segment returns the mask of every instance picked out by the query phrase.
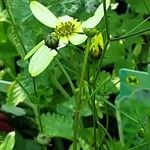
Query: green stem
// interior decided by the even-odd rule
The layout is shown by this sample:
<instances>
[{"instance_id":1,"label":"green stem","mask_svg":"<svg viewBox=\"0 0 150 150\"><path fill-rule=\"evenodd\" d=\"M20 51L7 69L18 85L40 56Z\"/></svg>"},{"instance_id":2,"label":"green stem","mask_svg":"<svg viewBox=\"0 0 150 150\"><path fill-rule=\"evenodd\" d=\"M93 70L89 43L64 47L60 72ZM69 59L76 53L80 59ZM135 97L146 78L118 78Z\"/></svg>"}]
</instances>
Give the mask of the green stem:
<instances>
[{"instance_id":1,"label":"green stem","mask_svg":"<svg viewBox=\"0 0 150 150\"><path fill-rule=\"evenodd\" d=\"M94 141L93 145L95 150L97 150L97 143L96 128L97 114L95 102L95 94L93 94L91 98L93 113L93 129L94 137ZM93 72L93 78L95 79L96 68L95 64L96 65L94 61L93 62L93 68L92 66ZM90 89L91 93L90 96L92 94L95 89L96 85L95 81L92 85L91 83L91 91Z\"/></svg>"},{"instance_id":2,"label":"green stem","mask_svg":"<svg viewBox=\"0 0 150 150\"><path fill-rule=\"evenodd\" d=\"M117 109L118 108L117 110L116 108L116 116L118 125L118 129L120 141L123 146L124 146L125 142L124 144L124 137L123 132L121 119L121 115L119 110L119 101L117 101L116 104L117 107L118 105Z\"/></svg>"},{"instance_id":3,"label":"green stem","mask_svg":"<svg viewBox=\"0 0 150 150\"><path fill-rule=\"evenodd\" d=\"M106 29L107 41L110 41L110 37L108 24L107 15L106 4L106 0L103 0L103 4L104 12L105 26Z\"/></svg>"},{"instance_id":4,"label":"green stem","mask_svg":"<svg viewBox=\"0 0 150 150\"><path fill-rule=\"evenodd\" d=\"M32 78L34 90L34 93L36 97L36 113L35 111L37 120L39 127L40 134L41 133L43 133L43 128L41 119L40 110L40 101L37 94L37 91L35 78Z\"/></svg>"},{"instance_id":5,"label":"green stem","mask_svg":"<svg viewBox=\"0 0 150 150\"><path fill-rule=\"evenodd\" d=\"M94 81L96 84L97 79L99 75L100 69L102 65L103 60L107 49L107 47L109 43L110 42L106 42L106 43L102 52L102 55L100 61L99 59L98 67L97 68L99 69L97 69Z\"/></svg>"},{"instance_id":6,"label":"green stem","mask_svg":"<svg viewBox=\"0 0 150 150\"><path fill-rule=\"evenodd\" d=\"M137 29L150 19L150 16L148 17L135 27L126 33L125 32L124 36L128 35Z\"/></svg>"},{"instance_id":7,"label":"green stem","mask_svg":"<svg viewBox=\"0 0 150 150\"><path fill-rule=\"evenodd\" d=\"M73 94L75 94L75 88L73 84L71 79L63 66L59 61L57 58L56 61L63 73L68 81L68 83L69 83L72 90Z\"/></svg>"},{"instance_id":8,"label":"green stem","mask_svg":"<svg viewBox=\"0 0 150 150\"><path fill-rule=\"evenodd\" d=\"M55 77L51 76L51 80L52 82L60 92L67 100L68 98L69 100L70 96L64 89L61 85L56 79Z\"/></svg>"},{"instance_id":9,"label":"green stem","mask_svg":"<svg viewBox=\"0 0 150 150\"><path fill-rule=\"evenodd\" d=\"M148 29L145 29L141 31L135 33L129 34L131 35L122 36L115 38L110 39L111 41L115 41L127 38L139 35L143 34L145 32L150 31L150 28L146 28Z\"/></svg>"},{"instance_id":10,"label":"green stem","mask_svg":"<svg viewBox=\"0 0 150 150\"><path fill-rule=\"evenodd\" d=\"M98 121L97 122L97 123L104 131L107 135L110 140L113 141L113 140L111 136L102 124Z\"/></svg>"},{"instance_id":11,"label":"green stem","mask_svg":"<svg viewBox=\"0 0 150 150\"><path fill-rule=\"evenodd\" d=\"M74 121L74 137L73 150L77 150L77 141L78 135L79 123L80 115L81 99L82 91L84 80L85 75L87 66L88 59L90 48L91 42L91 38L88 38L86 47L84 60L83 62L82 71L80 79L78 91L76 96L75 97L76 101L75 99L76 104L75 108Z\"/></svg>"}]
</instances>

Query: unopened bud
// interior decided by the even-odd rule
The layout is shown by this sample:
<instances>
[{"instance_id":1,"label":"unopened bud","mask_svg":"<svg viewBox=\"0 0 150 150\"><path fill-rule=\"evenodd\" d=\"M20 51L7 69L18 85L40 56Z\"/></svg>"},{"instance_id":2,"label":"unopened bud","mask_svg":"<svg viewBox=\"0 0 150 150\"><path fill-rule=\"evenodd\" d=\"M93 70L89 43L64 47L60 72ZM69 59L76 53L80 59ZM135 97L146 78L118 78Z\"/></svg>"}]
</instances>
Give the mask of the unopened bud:
<instances>
[{"instance_id":1,"label":"unopened bud","mask_svg":"<svg viewBox=\"0 0 150 150\"><path fill-rule=\"evenodd\" d=\"M58 34L57 36L55 32L52 33L47 35L44 41L45 41L45 45L52 49L57 49L57 48L59 44L59 39Z\"/></svg>"},{"instance_id":2,"label":"unopened bud","mask_svg":"<svg viewBox=\"0 0 150 150\"><path fill-rule=\"evenodd\" d=\"M92 59L96 59L96 60L100 58L102 53L102 51L104 47L103 40L101 32L100 34L94 36L91 40L91 42L90 55Z\"/></svg>"}]
</instances>

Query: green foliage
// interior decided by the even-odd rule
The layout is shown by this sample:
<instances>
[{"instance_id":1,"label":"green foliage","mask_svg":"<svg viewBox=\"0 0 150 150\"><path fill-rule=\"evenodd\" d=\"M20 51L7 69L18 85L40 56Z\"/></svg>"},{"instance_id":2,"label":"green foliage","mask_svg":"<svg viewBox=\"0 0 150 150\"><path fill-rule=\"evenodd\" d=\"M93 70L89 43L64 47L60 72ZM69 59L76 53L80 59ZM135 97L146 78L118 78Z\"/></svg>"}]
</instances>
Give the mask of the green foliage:
<instances>
[{"instance_id":1,"label":"green foliage","mask_svg":"<svg viewBox=\"0 0 150 150\"><path fill-rule=\"evenodd\" d=\"M119 109L127 114L136 120L137 121L134 121L122 115L121 116L121 120L123 132L125 140L125 141L131 140L133 140L134 145L136 145L138 143L149 143L149 139L148 139L150 134L149 131L149 114L150 114L149 110L150 104L149 100L150 94L150 90L146 89L140 89L133 91L130 96L125 96L119 99ZM143 149L143 148L144 147L140 148ZM142 130L143 128L143 132Z\"/></svg>"},{"instance_id":2,"label":"green foliage","mask_svg":"<svg viewBox=\"0 0 150 150\"><path fill-rule=\"evenodd\" d=\"M139 0L137 4L137 1L135 0L127 0L127 1L131 6L132 9L136 12L142 14L149 14L150 12L150 7L149 9L150 3L150 1L148 0Z\"/></svg>"},{"instance_id":3,"label":"green foliage","mask_svg":"<svg viewBox=\"0 0 150 150\"><path fill-rule=\"evenodd\" d=\"M23 137L21 137L23 136L18 133L16 133L15 142L14 150L20 150L20 149L24 150L28 150L32 149L35 150L33 149L37 150L41 150L40 144L39 146L35 141L30 139L26 139Z\"/></svg>"},{"instance_id":4,"label":"green foliage","mask_svg":"<svg viewBox=\"0 0 150 150\"><path fill-rule=\"evenodd\" d=\"M16 80L18 80L16 81L14 81L10 87L8 92L7 103L9 105L15 106L24 101L29 101L29 97L24 89L20 86L22 86L27 90L27 92L32 93L33 89L32 79L27 75L20 74L17 78ZM22 84L20 85L18 83L18 81Z\"/></svg>"},{"instance_id":5,"label":"green foliage","mask_svg":"<svg viewBox=\"0 0 150 150\"><path fill-rule=\"evenodd\" d=\"M8 133L4 141L0 146L0 150L13 150L13 149L15 142L15 133L13 130L12 132Z\"/></svg>"},{"instance_id":6,"label":"green foliage","mask_svg":"<svg viewBox=\"0 0 150 150\"><path fill-rule=\"evenodd\" d=\"M134 149L141 150L146 150L149 145L150 130L149 123L149 99L150 95L149 72L146 67L150 60L149 36L150 32L150 24L149 20L150 8L150 0L126 0L128 7L125 13L119 14L110 8L107 12L106 18L102 20L95 30L102 33L104 40L104 45L108 47L102 50L102 53L99 59L93 60L89 57L85 61L85 50L88 47L86 42L80 45L76 46L69 44L65 47L58 50L58 54L49 65L42 64L45 60L48 62L49 47L46 54L43 49L44 57L39 55L34 59L38 60L33 66L32 70L37 69L41 64L43 68L47 66L46 70L36 77L32 78L28 71L30 59L32 55L39 47L43 46L45 37L53 31L39 22L32 14L29 6L30 0L2 0L0 3L0 64L4 64L4 68L0 71L0 88L1 104L0 111L6 114L5 118L0 112L0 131L3 124L11 124L16 131L15 134L10 133L5 137L2 133L0 139L5 139L0 148L0 150L30 150L42 150L47 148L59 150L76 150L73 143L77 143L77 150L92 150L96 149L109 150L117 150L118 148L122 150ZM40 0L40 2L49 9L57 16L68 15L83 21L92 16L101 1L99 0L50 0ZM119 91L119 96L116 101L116 105L114 105L115 98ZM119 88L117 83L120 79L121 88ZM123 131L123 135L117 132L118 129ZM142 72L127 69L145 70ZM138 88L147 88L146 90L140 89L134 90ZM112 4L117 1L111 0ZM110 39L106 36L110 35ZM33 68L35 64L37 68ZM74 136L77 132L77 137ZM39 42L41 44L36 46ZM134 82L135 84L129 82Z\"/></svg>"},{"instance_id":7,"label":"green foliage","mask_svg":"<svg viewBox=\"0 0 150 150\"><path fill-rule=\"evenodd\" d=\"M72 129L73 121L72 117L68 116L65 116L57 114L53 114L47 113L49 114L43 114L41 117L43 128L45 134L50 136L51 137L60 137L65 138L71 140L72 140L73 136L73 131Z\"/></svg>"}]
</instances>

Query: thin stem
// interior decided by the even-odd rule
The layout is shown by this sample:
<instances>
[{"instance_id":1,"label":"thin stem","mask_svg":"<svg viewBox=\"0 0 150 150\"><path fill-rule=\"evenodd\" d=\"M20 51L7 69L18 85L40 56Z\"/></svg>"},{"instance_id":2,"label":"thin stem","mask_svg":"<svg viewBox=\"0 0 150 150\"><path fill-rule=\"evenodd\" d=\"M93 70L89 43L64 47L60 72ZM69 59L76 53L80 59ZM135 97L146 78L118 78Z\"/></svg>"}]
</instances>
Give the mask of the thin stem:
<instances>
[{"instance_id":1,"label":"thin stem","mask_svg":"<svg viewBox=\"0 0 150 150\"><path fill-rule=\"evenodd\" d=\"M135 27L126 33L125 32L124 36L128 35L137 29L141 26L147 21L150 19L150 16L148 17Z\"/></svg>"},{"instance_id":2,"label":"thin stem","mask_svg":"<svg viewBox=\"0 0 150 150\"><path fill-rule=\"evenodd\" d=\"M35 77L32 78L32 79L34 91L35 96L37 97L37 91L36 86Z\"/></svg>"},{"instance_id":3,"label":"thin stem","mask_svg":"<svg viewBox=\"0 0 150 150\"><path fill-rule=\"evenodd\" d=\"M148 29L145 29L141 31L135 33L129 34L131 35L122 36L115 38L110 39L111 41L115 41L127 38L139 35L143 34L145 32L150 31L150 28L146 28Z\"/></svg>"},{"instance_id":4,"label":"thin stem","mask_svg":"<svg viewBox=\"0 0 150 150\"><path fill-rule=\"evenodd\" d=\"M34 93L36 97L36 115L37 120L39 127L40 134L41 133L43 133L43 128L41 119L40 110L40 100L41 99L37 98L38 97L37 92L36 85L35 78L32 78L34 90Z\"/></svg>"},{"instance_id":5,"label":"thin stem","mask_svg":"<svg viewBox=\"0 0 150 150\"><path fill-rule=\"evenodd\" d=\"M97 123L104 131L107 135L110 140L113 141L113 140L108 132L105 128L104 126L103 128L103 126L98 120Z\"/></svg>"},{"instance_id":6,"label":"thin stem","mask_svg":"<svg viewBox=\"0 0 150 150\"><path fill-rule=\"evenodd\" d=\"M106 0L103 0L103 4L104 12L105 26L106 29L107 41L110 41L110 37L108 24L107 15L106 4Z\"/></svg>"},{"instance_id":7,"label":"thin stem","mask_svg":"<svg viewBox=\"0 0 150 150\"><path fill-rule=\"evenodd\" d=\"M125 142L124 144L124 136L123 132L122 125L121 115L119 110L119 101L117 101L116 104L118 107L117 106L118 109L116 109L116 116L118 125L118 129L120 141L123 146L124 146Z\"/></svg>"},{"instance_id":8,"label":"thin stem","mask_svg":"<svg viewBox=\"0 0 150 150\"><path fill-rule=\"evenodd\" d=\"M107 47L109 43L110 42L106 42L106 43L102 52L102 55L100 61L99 61L96 73L94 81L96 83L99 73L100 69L102 65L103 60L107 49Z\"/></svg>"},{"instance_id":9,"label":"thin stem","mask_svg":"<svg viewBox=\"0 0 150 150\"><path fill-rule=\"evenodd\" d=\"M107 47L110 41L110 36L108 24L107 15L106 4L106 0L103 0L104 15L105 22L106 34L107 36L106 43L102 52L102 55L98 64L98 67L94 81L94 85L96 83L99 73L100 69L102 65L103 60L107 49Z\"/></svg>"},{"instance_id":10,"label":"thin stem","mask_svg":"<svg viewBox=\"0 0 150 150\"><path fill-rule=\"evenodd\" d=\"M27 52L22 40L20 36L14 21L12 16L9 10L6 0L2 0L4 5L5 5L5 7L7 11L11 21L14 29L16 33L22 47L24 51L24 54L27 54Z\"/></svg>"},{"instance_id":11,"label":"thin stem","mask_svg":"<svg viewBox=\"0 0 150 150\"><path fill-rule=\"evenodd\" d=\"M83 63L82 71L79 84L78 92L76 96L76 104L75 108L74 121L74 137L73 150L77 150L77 141L78 135L79 121L80 115L81 99L82 91L84 79L86 71L88 59L90 48L91 43L91 39L89 38L88 37L87 44L85 52L85 55Z\"/></svg>"},{"instance_id":12,"label":"thin stem","mask_svg":"<svg viewBox=\"0 0 150 150\"><path fill-rule=\"evenodd\" d=\"M70 96L64 89L61 85L56 79L55 77L51 76L51 80L52 82L60 92L67 100L68 98L69 100Z\"/></svg>"},{"instance_id":13,"label":"thin stem","mask_svg":"<svg viewBox=\"0 0 150 150\"><path fill-rule=\"evenodd\" d=\"M97 142L96 129L96 123L97 117L96 112L97 114L96 109L95 98L95 94L93 94L92 98L91 96L93 111L93 124L94 138L94 149L97 150ZM95 62L92 63L94 63L93 66L93 76L95 79L95 75L96 69ZM92 94L95 89L96 85L95 81L91 88L91 89Z\"/></svg>"},{"instance_id":14,"label":"thin stem","mask_svg":"<svg viewBox=\"0 0 150 150\"><path fill-rule=\"evenodd\" d=\"M63 66L59 61L57 58L56 61L60 68L64 74L65 76L68 81L68 83L69 83L73 93L75 94L75 88L73 84L71 79Z\"/></svg>"}]
</instances>

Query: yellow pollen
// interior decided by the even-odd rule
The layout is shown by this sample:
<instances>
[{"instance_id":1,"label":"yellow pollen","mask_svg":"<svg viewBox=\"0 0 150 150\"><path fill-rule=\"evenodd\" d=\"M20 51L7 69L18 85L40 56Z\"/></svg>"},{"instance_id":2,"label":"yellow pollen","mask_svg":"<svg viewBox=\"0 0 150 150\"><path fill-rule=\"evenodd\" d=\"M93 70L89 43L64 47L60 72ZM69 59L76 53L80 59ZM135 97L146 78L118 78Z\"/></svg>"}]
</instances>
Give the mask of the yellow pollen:
<instances>
[{"instance_id":1,"label":"yellow pollen","mask_svg":"<svg viewBox=\"0 0 150 150\"><path fill-rule=\"evenodd\" d=\"M65 37L63 36L68 36L72 34L75 30L75 24L71 23L73 22L67 21L69 22L65 22L63 23L62 21L60 25L56 26L56 27L55 31L57 35L61 36Z\"/></svg>"}]
</instances>

